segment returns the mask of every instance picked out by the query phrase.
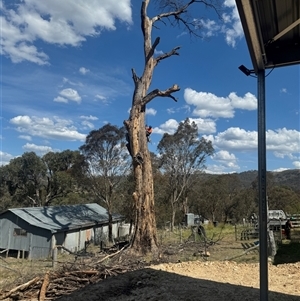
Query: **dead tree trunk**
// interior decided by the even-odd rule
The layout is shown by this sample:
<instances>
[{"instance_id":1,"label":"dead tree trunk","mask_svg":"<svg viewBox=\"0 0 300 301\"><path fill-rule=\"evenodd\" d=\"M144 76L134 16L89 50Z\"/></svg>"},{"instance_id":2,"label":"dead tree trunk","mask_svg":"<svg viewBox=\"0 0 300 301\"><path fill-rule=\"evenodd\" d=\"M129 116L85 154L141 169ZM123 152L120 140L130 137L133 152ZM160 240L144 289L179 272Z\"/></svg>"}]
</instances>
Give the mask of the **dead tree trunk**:
<instances>
[{"instance_id":1,"label":"dead tree trunk","mask_svg":"<svg viewBox=\"0 0 300 301\"><path fill-rule=\"evenodd\" d=\"M133 163L135 186L135 190L133 194L133 199L135 207L135 230L131 245L133 251L140 254L155 253L158 248L154 202L154 193L151 160L150 154L148 148L145 129L145 116L146 106L150 101L156 97L169 97L175 100L171 93L179 91L179 87L175 85L164 91L156 89L148 93L155 67L160 60L176 54L179 47L174 48L171 52L154 58L154 51L160 40L158 37L152 45L151 40L152 25L158 20L158 16L151 19L147 16L147 7L150 0L143 0L141 10L141 23L144 40L144 48L145 64L143 73L141 77L137 76L133 69L132 74L135 87L134 90L131 109L129 119L123 122L126 127L128 132L128 146L130 154L133 159Z\"/></svg>"}]
</instances>

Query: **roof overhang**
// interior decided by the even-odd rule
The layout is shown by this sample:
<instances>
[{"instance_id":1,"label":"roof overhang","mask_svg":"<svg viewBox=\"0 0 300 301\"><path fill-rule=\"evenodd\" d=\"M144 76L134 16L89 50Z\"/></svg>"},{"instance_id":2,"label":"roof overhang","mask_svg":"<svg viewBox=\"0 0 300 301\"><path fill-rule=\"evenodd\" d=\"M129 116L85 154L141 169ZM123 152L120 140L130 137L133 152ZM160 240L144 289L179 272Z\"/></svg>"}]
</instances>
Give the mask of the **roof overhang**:
<instances>
[{"instance_id":1,"label":"roof overhang","mask_svg":"<svg viewBox=\"0 0 300 301\"><path fill-rule=\"evenodd\" d=\"M236 0L237 6L244 32L254 69L255 73L259 70L291 65L300 63L300 0Z\"/></svg>"}]
</instances>

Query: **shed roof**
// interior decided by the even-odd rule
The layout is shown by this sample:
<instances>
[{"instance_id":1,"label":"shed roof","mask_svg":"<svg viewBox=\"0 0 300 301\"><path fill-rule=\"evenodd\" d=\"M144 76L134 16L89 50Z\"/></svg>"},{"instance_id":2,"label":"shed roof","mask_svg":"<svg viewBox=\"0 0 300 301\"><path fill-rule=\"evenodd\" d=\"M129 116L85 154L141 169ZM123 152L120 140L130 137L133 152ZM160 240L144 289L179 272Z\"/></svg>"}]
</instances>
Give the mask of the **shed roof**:
<instances>
[{"instance_id":1,"label":"shed roof","mask_svg":"<svg viewBox=\"0 0 300 301\"><path fill-rule=\"evenodd\" d=\"M11 212L31 225L49 230L52 232L58 232L70 229L77 229L88 226L108 223L108 217L107 210L96 203L91 203L93 204L66 205L43 207L34 207L20 208L8 209L6 212ZM121 216L114 214L113 217L113 221L123 220ZM0 216L5 214L5 211Z\"/></svg>"},{"instance_id":2,"label":"shed roof","mask_svg":"<svg viewBox=\"0 0 300 301\"><path fill-rule=\"evenodd\" d=\"M237 6L241 20L252 61L255 72L265 69L296 64L300 64L300 0L236 0Z\"/></svg>"}]
</instances>

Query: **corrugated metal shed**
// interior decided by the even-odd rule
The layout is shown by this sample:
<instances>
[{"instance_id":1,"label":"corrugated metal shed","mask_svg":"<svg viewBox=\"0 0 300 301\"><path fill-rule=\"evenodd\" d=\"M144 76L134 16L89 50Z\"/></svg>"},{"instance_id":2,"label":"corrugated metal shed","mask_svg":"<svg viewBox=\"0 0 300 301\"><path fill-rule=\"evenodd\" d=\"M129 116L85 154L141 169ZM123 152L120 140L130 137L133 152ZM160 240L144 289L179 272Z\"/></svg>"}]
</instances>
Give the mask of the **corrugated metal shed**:
<instances>
[{"instance_id":1,"label":"corrugated metal shed","mask_svg":"<svg viewBox=\"0 0 300 301\"><path fill-rule=\"evenodd\" d=\"M17 253L18 258L22 252L22 257L33 259L49 257L57 246L62 246L73 252L84 249L86 242L92 241L96 243L107 240L109 229L109 217L106 210L97 204L83 204L79 205L68 205L45 207L34 207L10 209L0 214L0 249L6 252L6 256ZM119 215L113 215L112 228L112 234L113 238L117 237L119 227L123 220L123 217Z\"/></svg>"},{"instance_id":2,"label":"corrugated metal shed","mask_svg":"<svg viewBox=\"0 0 300 301\"><path fill-rule=\"evenodd\" d=\"M20 208L10 209L5 212L10 211L15 215L24 220L31 225L34 226L49 230L53 233L63 231L70 229L77 229L82 227L86 227L90 225L94 225L108 223L108 215L106 209L97 204L94 203L90 204L72 205L68 205L45 207L34 207ZM119 215L113 215L113 221L123 220L121 219L123 218Z\"/></svg>"}]
</instances>

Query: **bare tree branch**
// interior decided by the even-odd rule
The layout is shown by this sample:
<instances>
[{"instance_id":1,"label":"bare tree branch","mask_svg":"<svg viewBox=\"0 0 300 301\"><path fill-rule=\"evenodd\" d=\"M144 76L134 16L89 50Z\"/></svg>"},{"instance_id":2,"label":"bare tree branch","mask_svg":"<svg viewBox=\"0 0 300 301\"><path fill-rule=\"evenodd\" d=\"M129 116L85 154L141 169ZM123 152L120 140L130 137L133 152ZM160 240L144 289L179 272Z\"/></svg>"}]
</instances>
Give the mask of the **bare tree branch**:
<instances>
[{"instance_id":1,"label":"bare tree branch","mask_svg":"<svg viewBox=\"0 0 300 301\"><path fill-rule=\"evenodd\" d=\"M132 77L135 85L137 85L137 83L138 83L140 79L135 72L135 71L132 67L131 72L132 70Z\"/></svg>"},{"instance_id":2,"label":"bare tree branch","mask_svg":"<svg viewBox=\"0 0 300 301\"><path fill-rule=\"evenodd\" d=\"M155 58L156 62L157 63L158 63L162 60L167 58L173 55L179 55L179 52L176 51L180 49L180 46L178 46L176 47L169 52L167 53L165 53Z\"/></svg>"},{"instance_id":3,"label":"bare tree branch","mask_svg":"<svg viewBox=\"0 0 300 301\"><path fill-rule=\"evenodd\" d=\"M171 98L175 101L177 102L177 99L171 94L180 90L180 87L176 84L173 85L173 86L164 91L162 91L158 89L156 89L152 91L145 96L142 101L142 105L146 105L148 103L153 99L156 97L167 97Z\"/></svg>"},{"instance_id":4,"label":"bare tree branch","mask_svg":"<svg viewBox=\"0 0 300 301\"><path fill-rule=\"evenodd\" d=\"M154 54L154 52L156 48L160 41L160 37L157 37L154 42L146 58L146 62L148 62L148 61Z\"/></svg>"},{"instance_id":5,"label":"bare tree branch","mask_svg":"<svg viewBox=\"0 0 300 301\"><path fill-rule=\"evenodd\" d=\"M196 32L201 26L195 22L195 18L182 17L182 15L187 14L190 9L191 4L200 3L206 6L206 7L214 10L220 19L222 19L222 17L215 4L213 4L214 0L192 0L187 3L183 4L179 1L167 1L167 3L163 5L162 9L163 8L170 11L163 13L157 15L151 19L152 23L152 27L155 22L159 21L163 21L163 19L170 19L170 17L175 18L173 22L169 20L172 26L179 25L177 26L183 25L187 30L189 34L198 37L202 36Z\"/></svg>"},{"instance_id":6,"label":"bare tree branch","mask_svg":"<svg viewBox=\"0 0 300 301\"><path fill-rule=\"evenodd\" d=\"M158 15L152 18L152 23L156 23L155 22L160 20L164 18L169 18L167 17L174 16L174 17L178 16L183 13L187 11L185 10L193 3L198 1L194 0L191 0L191 1L179 8L179 9L165 13L158 14Z\"/></svg>"}]
</instances>

